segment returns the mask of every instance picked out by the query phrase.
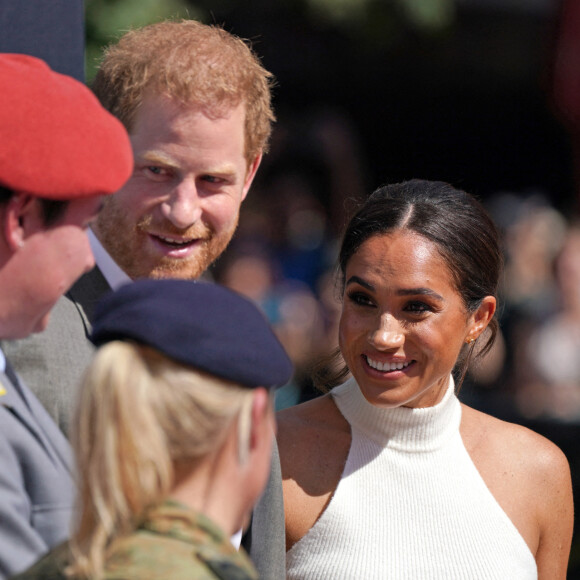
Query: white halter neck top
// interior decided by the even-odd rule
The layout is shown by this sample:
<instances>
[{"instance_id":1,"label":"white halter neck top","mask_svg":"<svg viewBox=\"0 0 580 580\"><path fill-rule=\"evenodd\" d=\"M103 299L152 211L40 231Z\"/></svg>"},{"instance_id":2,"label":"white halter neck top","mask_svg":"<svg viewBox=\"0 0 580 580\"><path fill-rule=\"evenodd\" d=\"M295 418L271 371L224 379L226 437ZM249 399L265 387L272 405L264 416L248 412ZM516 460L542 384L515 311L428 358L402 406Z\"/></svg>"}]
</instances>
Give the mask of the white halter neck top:
<instances>
[{"instance_id":1,"label":"white halter neck top","mask_svg":"<svg viewBox=\"0 0 580 580\"><path fill-rule=\"evenodd\" d=\"M368 403L353 379L334 389L332 395L339 409L351 426L352 442L342 477L328 506L314 526L287 554L287 579L294 580L532 580L538 579L535 559L521 535L487 488L463 444L459 431L461 408L451 378L443 401L432 407L416 409L407 408L381 409Z\"/></svg>"}]
</instances>

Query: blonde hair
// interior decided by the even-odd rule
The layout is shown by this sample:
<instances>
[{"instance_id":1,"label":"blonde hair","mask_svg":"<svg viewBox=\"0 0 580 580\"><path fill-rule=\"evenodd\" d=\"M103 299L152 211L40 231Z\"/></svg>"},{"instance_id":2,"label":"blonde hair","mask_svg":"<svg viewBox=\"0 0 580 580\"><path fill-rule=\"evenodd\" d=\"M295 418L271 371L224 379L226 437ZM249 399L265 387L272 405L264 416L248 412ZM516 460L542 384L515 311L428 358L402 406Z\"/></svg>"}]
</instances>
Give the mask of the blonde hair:
<instances>
[{"instance_id":1,"label":"blonde hair","mask_svg":"<svg viewBox=\"0 0 580 580\"><path fill-rule=\"evenodd\" d=\"M245 156L249 165L260 151L266 151L271 131L271 125L275 119L271 103L271 89L274 78L261 64L258 58L244 41L219 27L206 25L193 20L161 22L128 32L115 44L106 49L103 61L95 77L92 88L104 107L119 119L130 133L138 109L146 93L163 94L187 104L194 104L202 108L208 116L218 116L241 103L245 104Z\"/></svg>"},{"instance_id":2,"label":"blonde hair","mask_svg":"<svg viewBox=\"0 0 580 580\"><path fill-rule=\"evenodd\" d=\"M187 461L193 464L221 447L234 421L238 420L241 453L247 449L251 421L252 391L176 363L151 348L126 342L116 341L106 344L98 350L84 377L77 411L73 442L79 475L78 523L70 542L72 561L66 572L69 577L99 578L103 570L107 549L115 538L132 532L148 509L161 503L169 493L174 479L173 468L177 462Z\"/></svg>"}]
</instances>

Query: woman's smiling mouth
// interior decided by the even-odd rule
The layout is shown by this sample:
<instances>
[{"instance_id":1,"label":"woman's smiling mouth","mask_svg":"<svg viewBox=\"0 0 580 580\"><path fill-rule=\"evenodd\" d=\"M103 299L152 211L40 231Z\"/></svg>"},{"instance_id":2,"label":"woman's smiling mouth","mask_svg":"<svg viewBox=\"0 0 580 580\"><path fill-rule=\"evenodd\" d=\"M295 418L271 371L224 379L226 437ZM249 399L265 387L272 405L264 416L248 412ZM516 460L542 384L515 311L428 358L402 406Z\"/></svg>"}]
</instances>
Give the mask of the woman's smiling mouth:
<instances>
[{"instance_id":1,"label":"woman's smiling mouth","mask_svg":"<svg viewBox=\"0 0 580 580\"><path fill-rule=\"evenodd\" d=\"M399 361L389 362L384 362L376 361L372 359L365 355L366 363L372 368L380 371L385 372L400 370L407 368L412 361L408 362Z\"/></svg>"}]
</instances>

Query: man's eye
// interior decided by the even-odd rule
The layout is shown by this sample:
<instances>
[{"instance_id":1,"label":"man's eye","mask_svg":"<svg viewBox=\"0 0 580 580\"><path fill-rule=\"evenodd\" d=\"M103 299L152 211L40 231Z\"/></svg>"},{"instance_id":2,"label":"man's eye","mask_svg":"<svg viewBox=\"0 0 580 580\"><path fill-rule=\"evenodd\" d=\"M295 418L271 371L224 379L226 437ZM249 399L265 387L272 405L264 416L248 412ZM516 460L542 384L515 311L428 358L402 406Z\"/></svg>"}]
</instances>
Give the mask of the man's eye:
<instances>
[{"instance_id":1,"label":"man's eye","mask_svg":"<svg viewBox=\"0 0 580 580\"><path fill-rule=\"evenodd\" d=\"M171 176L171 170L165 167L155 166L145 166L144 171L145 175L146 175L152 179L163 179L167 178Z\"/></svg>"},{"instance_id":2,"label":"man's eye","mask_svg":"<svg viewBox=\"0 0 580 580\"><path fill-rule=\"evenodd\" d=\"M217 177L210 175L206 175L203 177L203 181L208 182L206 183L216 184L221 183L221 180Z\"/></svg>"}]
</instances>

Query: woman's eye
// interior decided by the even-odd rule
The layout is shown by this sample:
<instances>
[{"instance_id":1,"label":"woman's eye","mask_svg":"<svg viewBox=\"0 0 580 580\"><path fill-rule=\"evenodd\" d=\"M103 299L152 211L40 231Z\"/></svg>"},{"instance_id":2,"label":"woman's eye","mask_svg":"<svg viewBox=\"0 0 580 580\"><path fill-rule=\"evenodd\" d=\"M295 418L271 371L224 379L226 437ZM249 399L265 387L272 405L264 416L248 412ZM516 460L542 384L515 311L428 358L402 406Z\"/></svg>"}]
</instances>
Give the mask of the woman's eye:
<instances>
[{"instance_id":1,"label":"woman's eye","mask_svg":"<svg viewBox=\"0 0 580 580\"><path fill-rule=\"evenodd\" d=\"M372 306L373 304L372 300L366 295L359 292L353 292L347 295L350 301L357 305L366 306Z\"/></svg>"},{"instance_id":2,"label":"woman's eye","mask_svg":"<svg viewBox=\"0 0 580 580\"><path fill-rule=\"evenodd\" d=\"M405 310L415 313L420 313L429 312L432 310L430 306L423 302L418 301L414 301L406 304Z\"/></svg>"}]
</instances>

